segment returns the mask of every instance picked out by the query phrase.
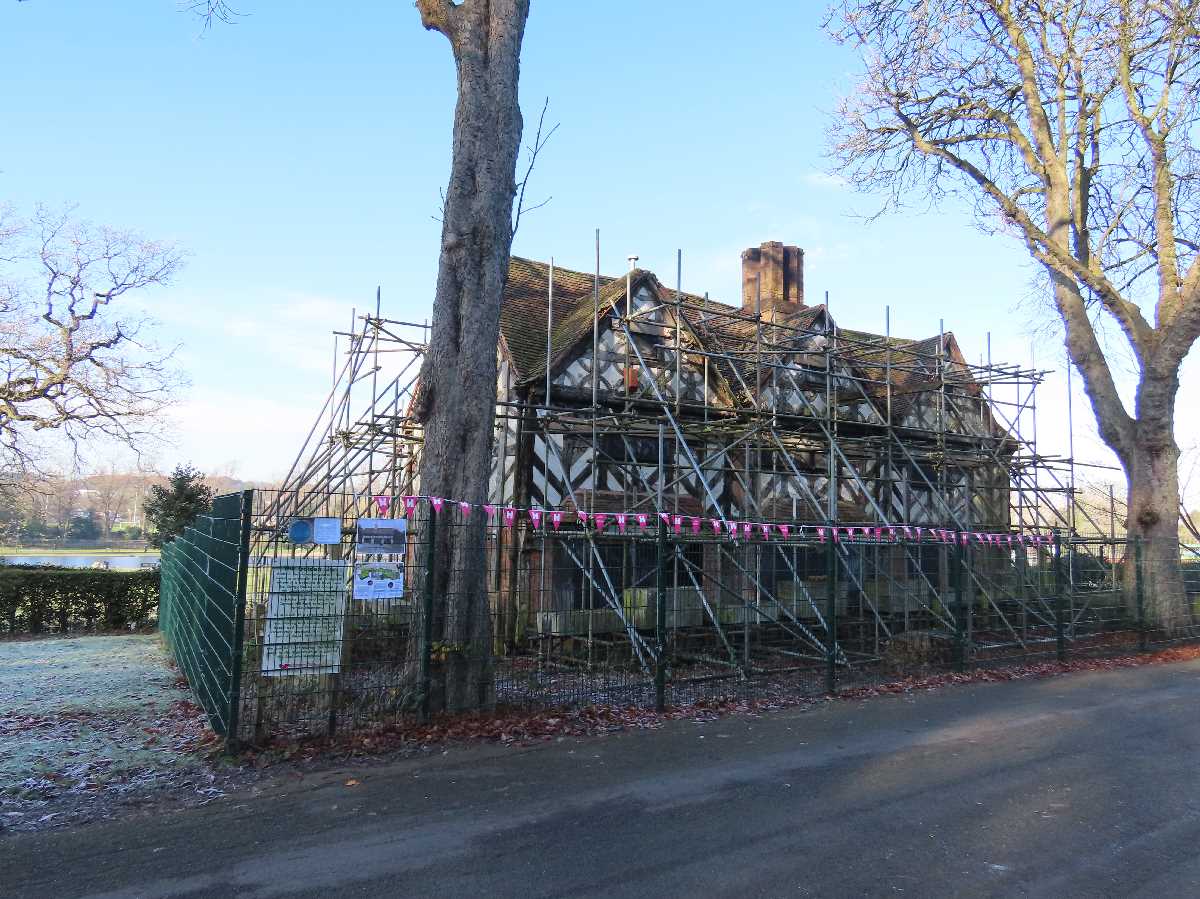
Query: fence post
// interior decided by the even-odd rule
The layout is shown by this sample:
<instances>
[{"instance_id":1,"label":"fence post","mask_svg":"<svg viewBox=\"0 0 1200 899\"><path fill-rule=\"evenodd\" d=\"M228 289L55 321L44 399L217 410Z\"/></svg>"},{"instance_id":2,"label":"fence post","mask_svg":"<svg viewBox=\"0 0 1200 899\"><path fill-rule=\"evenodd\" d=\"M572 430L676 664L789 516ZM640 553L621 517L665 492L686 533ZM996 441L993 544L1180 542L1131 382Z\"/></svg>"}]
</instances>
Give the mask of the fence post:
<instances>
[{"instance_id":1,"label":"fence post","mask_svg":"<svg viewBox=\"0 0 1200 899\"><path fill-rule=\"evenodd\" d=\"M226 749L231 753L237 751L241 696L241 685L243 670L245 611L247 599L248 569L251 536L252 514L255 490L249 489L242 492L240 513L237 570L234 600L231 672L231 683L229 699L228 728L226 736Z\"/></svg>"},{"instance_id":2,"label":"fence post","mask_svg":"<svg viewBox=\"0 0 1200 899\"><path fill-rule=\"evenodd\" d=\"M827 550L826 619L828 630L826 653L826 692L834 695L837 691L837 572L836 543L828 543Z\"/></svg>"},{"instance_id":3,"label":"fence post","mask_svg":"<svg viewBox=\"0 0 1200 899\"><path fill-rule=\"evenodd\" d=\"M966 544L960 538L956 538L950 557L954 603L952 611L955 633L955 667L958 672L965 672L967 651L964 606L964 595L963 580L966 555Z\"/></svg>"},{"instance_id":4,"label":"fence post","mask_svg":"<svg viewBox=\"0 0 1200 899\"><path fill-rule=\"evenodd\" d=\"M666 564L666 524L660 517L657 544L656 589L656 640L655 703L656 710L660 712L665 710L666 659L665 658L667 617L666 606L665 568Z\"/></svg>"},{"instance_id":5,"label":"fence post","mask_svg":"<svg viewBox=\"0 0 1200 899\"><path fill-rule=\"evenodd\" d=\"M430 714L431 664L433 625L435 549L437 522L437 512L432 503L425 503L428 515L425 566L425 577L422 593L422 626L419 669L420 685L420 700L419 717L422 722L428 721Z\"/></svg>"},{"instance_id":6,"label":"fence post","mask_svg":"<svg viewBox=\"0 0 1200 899\"><path fill-rule=\"evenodd\" d=\"M1065 627L1063 611L1063 595L1064 591L1062 565L1062 536L1059 530L1055 529L1053 536L1054 600L1054 609L1057 662L1066 662L1066 650Z\"/></svg>"},{"instance_id":7,"label":"fence post","mask_svg":"<svg viewBox=\"0 0 1200 899\"><path fill-rule=\"evenodd\" d=\"M1138 640L1139 651L1144 652L1148 650L1148 640L1145 612L1143 568L1144 555L1141 536L1136 536L1134 542L1135 588Z\"/></svg>"}]
</instances>

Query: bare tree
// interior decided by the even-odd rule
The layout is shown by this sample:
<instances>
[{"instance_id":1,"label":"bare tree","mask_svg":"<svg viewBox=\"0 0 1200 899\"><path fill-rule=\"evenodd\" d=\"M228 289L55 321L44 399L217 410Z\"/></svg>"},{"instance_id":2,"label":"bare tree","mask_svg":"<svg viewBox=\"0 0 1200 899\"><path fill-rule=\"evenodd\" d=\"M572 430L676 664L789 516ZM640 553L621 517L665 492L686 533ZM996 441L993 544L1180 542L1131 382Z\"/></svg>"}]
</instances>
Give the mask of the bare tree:
<instances>
[{"instance_id":1,"label":"bare tree","mask_svg":"<svg viewBox=\"0 0 1200 899\"><path fill-rule=\"evenodd\" d=\"M513 227L513 206L522 121L518 100L519 56L529 8L528 0L416 0L423 25L444 35L449 41L457 71L458 94L453 127L451 172L445 195L437 286L433 306L431 337L421 374L418 416L425 426L420 478L422 493L481 503L487 500L495 411L500 306L507 275ZM491 653L491 622L486 585L485 522L478 514L461 526L438 528L434 553L434 612L431 630L442 659L433 674L430 707L451 710L487 706L494 702Z\"/></svg>"},{"instance_id":2,"label":"bare tree","mask_svg":"<svg viewBox=\"0 0 1200 899\"><path fill-rule=\"evenodd\" d=\"M35 491L31 496L34 502L41 505L44 520L52 527L58 530L59 539L65 539L72 519L79 510L81 483L71 472L49 474L40 479Z\"/></svg>"},{"instance_id":3,"label":"bare tree","mask_svg":"<svg viewBox=\"0 0 1200 899\"><path fill-rule=\"evenodd\" d=\"M88 505L99 519L103 538L111 539L113 527L121 516L128 510L135 480L129 473L120 471L114 463L109 462L100 470L86 478L85 485L90 494L91 500Z\"/></svg>"},{"instance_id":4,"label":"bare tree","mask_svg":"<svg viewBox=\"0 0 1200 899\"><path fill-rule=\"evenodd\" d=\"M206 31L216 22L227 24L235 24L243 14L236 10L223 0L186 0L184 8L199 17Z\"/></svg>"},{"instance_id":5,"label":"bare tree","mask_svg":"<svg viewBox=\"0 0 1200 899\"><path fill-rule=\"evenodd\" d=\"M866 73L830 128L834 153L851 181L866 191L884 190L896 206L914 194L934 198L954 192L973 200L983 226L1019 237L1047 276L1055 308L1064 323L1067 354L1081 374L1104 441L1117 455L1128 479L1129 535L1145 540L1154 563L1147 570L1152 609L1160 624L1173 629L1190 621L1178 566L1179 454L1173 431L1180 365L1200 333L1200 190L1197 142L1200 60L1200 0L836 0L827 23L832 35L861 52ZM1098 330L1102 322L1115 326L1139 373L1131 408L1123 399Z\"/></svg>"},{"instance_id":6,"label":"bare tree","mask_svg":"<svg viewBox=\"0 0 1200 899\"><path fill-rule=\"evenodd\" d=\"M72 219L68 213L54 214L40 208L29 222L17 221L9 212L0 223L0 361L6 380L0 387L0 468L16 477L37 458L40 435L56 433L77 447L82 440L110 439L134 447L151 435L151 426L180 380L169 368L169 353L160 352L146 339L147 321L141 314L121 314L117 307L131 294L169 283L181 265L181 254L175 247L109 228L97 228Z\"/></svg>"}]
</instances>

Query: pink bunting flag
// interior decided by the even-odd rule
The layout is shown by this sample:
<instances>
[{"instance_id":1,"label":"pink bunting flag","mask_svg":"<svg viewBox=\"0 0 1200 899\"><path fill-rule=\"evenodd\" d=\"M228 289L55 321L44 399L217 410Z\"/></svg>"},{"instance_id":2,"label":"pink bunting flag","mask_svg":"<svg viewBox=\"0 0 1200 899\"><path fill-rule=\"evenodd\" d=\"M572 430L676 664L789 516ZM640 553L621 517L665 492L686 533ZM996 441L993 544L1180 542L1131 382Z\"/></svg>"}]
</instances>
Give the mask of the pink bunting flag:
<instances>
[{"instance_id":1,"label":"pink bunting flag","mask_svg":"<svg viewBox=\"0 0 1200 899\"><path fill-rule=\"evenodd\" d=\"M786 524L779 524L778 528L785 540L789 537L790 526Z\"/></svg>"},{"instance_id":2,"label":"pink bunting flag","mask_svg":"<svg viewBox=\"0 0 1200 899\"><path fill-rule=\"evenodd\" d=\"M459 502L458 506L463 519L466 520L470 518L471 504L467 502Z\"/></svg>"},{"instance_id":3,"label":"pink bunting flag","mask_svg":"<svg viewBox=\"0 0 1200 899\"><path fill-rule=\"evenodd\" d=\"M430 501L436 513L441 513L445 500L441 497L430 497Z\"/></svg>"},{"instance_id":4,"label":"pink bunting flag","mask_svg":"<svg viewBox=\"0 0 1200 899\"><path fill-rule=\"evenodd\" d=\"M881 527L875 527L873 536L877 542L882 542L882 540L884 529Z\"/></svg>"},{"instance_id":5,"label":"pink bunting flag","mask_svg":"<svg viewBox=\"0 0 1200 899\"><path fill-rule=\"evenodd\" d=\"M719 518L712 518L708 520L715 535L720 535L721 531L721 522Z\"/></svg>"},{"instance_id":6,"label":"pink bunting flag","mask_svg":"<svg viewBox=\"0 0 1200 899\"><path fill-rule=\"evenodd\" d=\"M412 495L405 495L402 499L406 514L410 516L415 509L419 500L419 497Z\"/></svg>"},{"instance_id":7,"label":"pink bunting flag","mask_svg":"<svg viewBox=\"0 0 1200 899\"><path fill-rule=\"evenodd\" d=\"M683 520L683 516L679 515L673 515L671 521L673 531L677 534L681 532Z\"/></svg>"},{"instance_id":8,"label":"pink bunting flag","mask_svg":"<svg viewBox=\"0 0 1200 899\"><path fill-rule=\"evenodd\" d=\"M516 509L511 507L506 507L503 511L503 522L505 527L510 527L514 524L516 517Z\"/></svg>"},{"instance_id":9,"label":"pink bunting flag","mask_svg":"<svg viewBox=\"0 0 1200 899\"><path fill-rule=\"evenodd\" d=\"M817 527L818 542L822 543L826 542L826 527Z\"/></svg>"},{"instance_id":10,"label":"pink bunting flag","mask_svg":"<svg viewBox=\"0 0 1200 899\"><path fill-rule=\"evenodd\" d=\"M581 510L577 510L577 518L580 523L586 528L588 524L589 520L589 513L585 511Z\"/></svg>"},{"instance_id":11,"label":"pink bunting flag","mask_svg":"<svg viewBox=\"0 0 1200 899\"><path fill-rule=\"evenodd\" d=\"M594 522L596 530L601 531L604 529L607 519L607 513L594 513Z\"/></svg>"},{"instance_id":12,"label":"pink bunting flag","mask_svg":"<svg viewBox=\"0 0 1200 899\"><path fill-rule=\"evenodd\" d=\"M484 507L487 517L489 524L494 520L496 512L496 506L491 504L485 504Z\"/></svg>"},{"instance_id":13,"label":"pink bunting flag","mask_svg":"<svg viewBox=\"0 0 1200 899\"><path fill-rule=\"evenodd\" d=\"M886 530L887 530L890 542L896 542L896 533L897 529L893 526L889 526Z\"/></svg>"},{"instance_id":14,"label":"pink bunting flag","mask_svg":"<svg viewBox=\"0 0 1200 899\"><path fill-rule=\"evenodd\" d=\"M626 529L627 519L627 515L624 513L615 513L615 518L619 532L624 533Z\"/></svg>"},{"instance_id":15,"label":"pink bunting flag","mask_svg":"<svg viewBox=\"0 0 1200 899\"><path fill-rule=\"evenodd\" d=\"M741 530L743 537L748 537L751 535L753 526L750 522L743 522L741 526Z\"/></svg>"},{"instance_id":16,"label":"pink bunting flag","mask_svg":"<svg viewBox=\"0 0 1200 899\"><path fill-rule=\"evenodd\" d=\"M639 526L644 529L648 526L648 515L645 513L638 513L636 516L636 520Z\"/></svg>"},{"instance_id":17,"label":"pink bunting flag","mask_svg":"<svg viewBox=\"0 0 1200 899\"><path fill-rule=\"evenodd\" d=\"M550 513L550 520L555 531L558 530L563 518L563 512L559 510L552 510Z\"/></svg>"},{"instance_id":18,"label":"pink bunting flag","mask_svg":"<svg viewBox=\"0 0 1200 899\"><path fill-rule=\"evenodd\" d=\"M383 516L387 516L391 505L391 497L386 495L375 495L374 500L380 515Z\"/></svg>"},{"instance_id":19,"label":"pink bunting flag","mask_svg":"<svg viewBox=\"0 0 1200 899\"><path fill-rule=\"evenodd\" d=\"M978 543L983 544L985 541L985 535L980 532L975 532L974 536L977 542Z\"/></svg>"},{"instance_id":20,"label":"pink bunting flag","mask_svg":"<svg viewBox=\"0 0 1200 899\"><path fill-rule=\"evenodd\" d=\"M733 521L727 521L727 527L728 533L732 536L736 537L738 529L737 523Z\"/></svg>"},{"instance_id":21,"label":"pink bunting flag","mask_svg":"<svg viewBox=\"0 0 1200 899\"><path fill-rule=\"evenodd\" d=\"M839 528L835 526L830 529L831 531L832 540L835 544L840 542Z\"/></svg>"},{"instance_id":22,"label":"pink bunting flag","mask_svg":"<svg viewBox=\"0 0 1200 899\"><path fill-rule=\"evenodd\" d=\"M532 508L528 510L528 516L534 527L536 529L541 527L542 518L543 514L543 510L536 508Z\"/></svg>"},{"instance_id":23,"label":"pink bunting flag","mask_svg":"<svg viewBox=\"0 0 1200 899\"><path fill-rule=\"evenodd\" d=\"M967 532L961 532L960 536L961 540L961 545L965 546L969 543L970 534Z\"/></svg>"},{"instance_id":24,"label":"pink bunting flag","mask_svg":"<svg viewBox=\"0 0 1200 899\"><path fill-rule=\"evenodd\" d=\"M903 526L902 529L905 539L913 540L913 529L907 526Z\"/></svg>"},{"instance_id":25,"label":"pink bunting flag","mask_svg":"<svg viewBox=\"0 0 1200 899\"><path fill-rule=\"evenodd\" d=\"M690 517L690 523L692 532L694 535L698 535L701 529L702 523L701 519L696 517Z\"/></svg>"},{"instance_id":26,"label":"pink bunting flag","mask_svg":"<svg viewBox=\"0 0 1200 899\"><path fill-rule=\"evenodd\" d=\"M766 523L761 523L759 526L762 533L764 539L769 539L770 533L770 524Z\"/></svg>"}]
</instances>

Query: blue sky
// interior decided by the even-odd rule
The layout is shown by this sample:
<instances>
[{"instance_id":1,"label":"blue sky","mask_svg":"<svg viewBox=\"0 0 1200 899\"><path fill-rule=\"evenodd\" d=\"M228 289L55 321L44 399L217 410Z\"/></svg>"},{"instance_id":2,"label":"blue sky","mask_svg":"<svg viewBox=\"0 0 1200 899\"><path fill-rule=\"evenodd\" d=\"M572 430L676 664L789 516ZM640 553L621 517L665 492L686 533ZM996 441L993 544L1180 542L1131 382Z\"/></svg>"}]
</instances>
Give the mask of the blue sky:
<instances>
[{"instance_id":1,"label":"blue sky","mask_svg":"<svg viewBox=\"0 0 1200 899\"><path fill-rule=\"evenodd\" d=\"M191 254L177 285L146 298L165 342L182 344L180 359L193 381L175 417L174 445L157 453L164 467L185 459L209 469L231 467L243 477L271 478L285 471L328 386L333 329L346 327L352 307L372 304L376 284L382 287L385 315L418 319L427 315L436 273L438 190L447 177L455 80L446 40L421 28L416 11L406 1L315 4L236 0L244 18L206 33L171 0L104 4L67 0L0 4L0 112L7 140L0 147L0 198L16 205L75 203L86 218L177 241ZM888 305L895 335L927 337L943 318L975 359L992 331L993 358L1063 369L1058 332L1035 338L1033 328L1048 321L1031 288L1031 270L1016 243L973 231L966 211L954 205L863 222L876 205L830 175L823 153L825 127L840 94L852 88L855 64L820 30L823 2L763 1L747 9L727 2L534 0L525 41L520 90L529 124L548 95L559 129L539 162L530 195L553 200L523 220L513 252L591 270L594 228L601 229L603 269L619 273L631 252L673 284L676 248L682 248L684 288L737 300L740 250L772 238L805 247L808 297L830 293L834 315L845 326L881 330ZM1039 434L1047 451L1065 448L1065 388L1060 375L1044 389ZM1077 453L1103 458L1081 395L1076 401ZM1196 365L1191 361L1180 406L1195 398Z\"/></svg>"}]
</instances>

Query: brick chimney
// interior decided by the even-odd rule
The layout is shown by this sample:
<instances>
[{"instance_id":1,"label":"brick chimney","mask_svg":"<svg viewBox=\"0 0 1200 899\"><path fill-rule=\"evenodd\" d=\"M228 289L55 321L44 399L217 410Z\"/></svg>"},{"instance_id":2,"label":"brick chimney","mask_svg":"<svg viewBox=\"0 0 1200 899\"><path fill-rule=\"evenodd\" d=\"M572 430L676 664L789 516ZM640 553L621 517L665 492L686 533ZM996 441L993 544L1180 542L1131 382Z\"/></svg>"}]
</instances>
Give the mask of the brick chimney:
<instances>
[{"instance_id":1,"label":"brick chimney","mask_svg":"<svg viewBox=\"0 0 1200 899\"><path fill-rule=\"evenodd\" d=\"M757 307L757 292L761 291L761 307L764 317L771 320L792 314L804 306L803 270L803 250L796 246L787 246L779 242L772 241L763 243L759 248L746 249L742 254L742 302L744 311L754 314Z\"/></svg>"}]
</instances>

